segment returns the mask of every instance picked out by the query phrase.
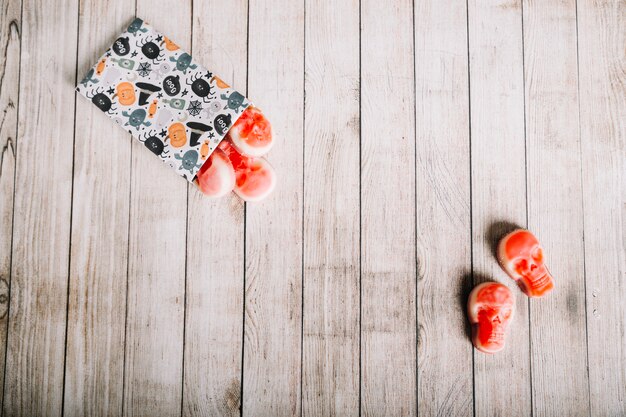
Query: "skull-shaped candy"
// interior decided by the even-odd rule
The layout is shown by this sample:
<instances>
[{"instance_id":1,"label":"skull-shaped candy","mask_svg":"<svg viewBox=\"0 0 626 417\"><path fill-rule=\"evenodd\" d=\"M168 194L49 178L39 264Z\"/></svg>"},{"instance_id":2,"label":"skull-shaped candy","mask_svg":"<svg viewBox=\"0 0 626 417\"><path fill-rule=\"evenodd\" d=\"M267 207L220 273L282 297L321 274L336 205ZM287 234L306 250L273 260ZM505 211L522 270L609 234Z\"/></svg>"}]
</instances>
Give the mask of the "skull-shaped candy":
<instances>
[{"instance_id":1,"label":"skull-shaped candy","mask_svg":"<svg viewBox=\"0 0 626 417\"><path fill-rule=\"evenodd\" d=\"M526 230L518 229L505 236L500 242L498 248L498 258L499 262L508 275L515 280L522 291L529 297L541 297L550 291L554 286L554 282L553 278L545 266L543 250L538 240L533 234Z\"/></svg>"},{"instance_id":2,"label":"skull-shaped candy","mask_svg":"<svg viewBox=\"0 0 626 417\"><path fill-rule=\"evenodd\" d=\"M505 345L505 337L509 321L512 319L514 312L515 300L510 290L505 286L499 283L493 282L485 282L475 287L470 294L467 307L469 320L472 326L472 342L477 349L485 353L494 353L503 349Z\"/></svg>"}]
</instances>

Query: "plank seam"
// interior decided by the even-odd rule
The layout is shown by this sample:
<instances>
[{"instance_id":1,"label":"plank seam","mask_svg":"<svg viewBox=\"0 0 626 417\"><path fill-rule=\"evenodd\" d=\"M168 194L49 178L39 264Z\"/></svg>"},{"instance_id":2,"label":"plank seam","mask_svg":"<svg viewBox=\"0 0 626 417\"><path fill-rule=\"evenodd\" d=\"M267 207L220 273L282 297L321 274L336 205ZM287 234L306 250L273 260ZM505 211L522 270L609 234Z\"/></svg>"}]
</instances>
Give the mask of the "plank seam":
<instances>
[{"instance_id":1,"label":"plank seam","mask_svg":"<svg viewBox=\"0 0 626 417\"><path fill-rule=\"evenodd\" d=\"M469 16L469 7L468 0L466 0L466 34L467 56L467 81L468 97L468 120L469 164L468 168L469 172L469 189L470 211L470 282L470 288L474 285L474 263L473 224L473 203L472 160L472 148L471 105L471 84L470 45ZM472 361L472 415L476 417L476 405L475 372L476 361L475 360L475 350L472 345L471 351Z\"/></svg>"},{"instance_id":2,"label":"plank seam","mask_svg":"<svg viewBox=\"0 0 626 417\"><path fill-rule=\"evenodd\" d=\"M125 303L124 332L123 355L122 384L121 409L121 415L124 416L126 387L126 370L128 323L128 298L130 262L130 228L131 222L132 192L132 182L133 178L132 163L132 143L129 149L129 168L128 211L127 245L127 275L126 280ZM135 19L137 15L137 0L135 0L135 9L134 15ZM129 135L128 140L132 142L133 139L131 135Z\"/></svg>"},{"instance_id":3,"label":"plank seam","mask_svg":"<svg viewBox=\"0 0 626 417\"><path fill-rule=\"evenodd\" d=\"M244 371L245 349L245 333L246 305L246 280L247 272L246 268L247 262L246 250L247 246L247 204L244 200L243 207L243 268L242 303L242 329L241 338L242 342L241 349L241 372L239 408L240 413L240 417L243 417L244 407ZM250 29L250 0L248 0L246 4L246 15L247 13L246 22L246 79L245 83L246 97L249 93L249 83Z\"/></svg>"},{"instance_id":4,"label":"plank seam","mask_svg":"<svg viewBox=\"0 0 626 417\"><path fill-rule=\"evenodd\" d=\"M362 130L363 125L362 120L362 1L359 0L359 364L358 368L359 376L359 387L358 398L359 404L358 415L361 417L362 413L362 325L362 169Z\"/></svg>"},{"instance_id":5,"label":"plank seam","mask_svg":"<svg viewBox=\"0 0 626 417\"><path fill-rule=\"evenodd\" d=\"M524 18L524 0L520 0L520 7L521 31L522 61L522 72L523 122L524 144L524 169L526 213L526 228L528 228L529 222L529 213L528 190L529 186L528 175L528 148L526 114L526 94L525 49ZM529 358L530 407L531 416L534 416L533 380L532 357L532 322L531 317L532 311L530 298L527 298L528 320L528 326L529 336L528 340Z\"/></svg>"},{"instance_id":6,"label":"plank seam","mask_svg":"<svg viewBox=\"0 0 626 417\"><path fill-rule=\"evenodd\" d=\"M300 342L300 416L303 416L303 385L304 335L304 302L305 282L304 278L305 270L305 226L304 228L305 220L305 165L306 143L306 26L306 10L307 5L306 0L303 0L303 86L302 84L303 92L302 121L303 121L302 140L302 213L301 236L302 241L301 248L301 315L300 319L301 323Z\"/></svg>"},{"instance_id":7,"label":"plank seam","mask_svg":"<svg viewBox=\"0 0 626 417\"><path fill-rule=\"evenodd\" d=\"M414 220L415 224L414 229L414 242L415 270L415 361L415 408L417 417L419 417L419 360L418 339L419 339L418 298L419 260L417 245L418 239L418 216L417 212L418 208L417 199L417 90L416 85L417 81L416 60L416 45L415 40L416 36L415 25L415 0L412 0L412 21L413 29L412 33L413 51L413 99L414 108L413 112L414 116L414 163Z\"/></svg>"},{"instance_id":8,"label":"plank seam","mask_svg":"<svg viewBox=\"0 0 626 417\"><path fill-rule=\"evenodd\" d=\"M121 408L121 415L124 416L124 415L126 380L126 359L128 324L128 300L129 278L129 267L130 263L129 259L130 251L130 234L131 212L132 169L132 168L132 138L129 134L128 139L131 143L129 151L129 186L128 195L129 201L128 212L127 245L127 270L125 294L125 303L124 326L123 360L122 373L122 385Z\"/></svg>"},{"instance_id":9,"label":"plank seam","mask_svg":"<svg viewBox=\"0 0 626 417\"><path fill-rule=\"evenodd\" d=\"M581 128L580 81L579 38L578 0L574 1L575 7L576 39L577 92L578 118L579 152L580 158L580 175L582 222L582 238L583 260L583 272L585 311L585 326L586 358L587 362L586 366L587 376L588 400L588 405L589 415L592 416L591 399L591 382L589 366L589 320L588 311L587 288L586 246L585 237L585 199L583 175L584 173L583 166L583 162L582 132Z\"/></svg>"},{"instance_id":10,"label":"plank seam","mask_svg":"<svg viewBox=\"0 0 626 417\"><path fill-rule=\"evenodd\" d=\"M62 385L61 396L61 416L64 416L67 361L68 328L69 320L69 306L71 279L72 231L74 200L75 165L76 151L76 124L77 102L77 95L75 91L74 95L73 122L72 168L72 175L70 197L70 209L68 251L67 278L66 301L66 308L65 331L64 344L63 367ZM76 45L74 86L78 83L78 62L80 35L80 14L81 6L80 1L77 1L76 28Z\"/></svg>"},{"instance_id":11,"label":"plank seam","mask_svg":"<svg viewBox=\"0 0 626 417\"><path fill-rule=\"evenodd\" d=\"M11 227L11 238L9 266L8 295L7 316L4 363L3 376L3 383L0 416L4 416L4 400L6 397L6 374L8 354L9 327L10 319L11 293L11 288L13 261L13 252L15 220L15 206L17 171L17 160L19 140L19 121L20 101L21 91L20 86L21 80L22 46L22 37L23 33L22 29L23 19L23 0L20 2L20 20L18 29L19 43L19 47L18 78L17 83L18 87L16 107L16 113L17 121L15 131L15 138L14 153L15 165L13 175L13 201Z\"/></svg>"},{"instance_id":12,"label":"plank seam","mask_svg":"<svg viewBox=\"0 0 626 417\"><path fill-rule=\"evenodd\" d=\"M185 350L187 319L187 294L188 260L188 255L189 223L189 182L186 185L186 197L185 238L185 263L184 272L183 305L183 319L182 342L181 380L180 416L184 416L184 398L185 376ZM194 0L190 0L190 48L192 55L194 54L193 45L194 21L193 16L194 4Z\"/></svg>"}]
</instances>

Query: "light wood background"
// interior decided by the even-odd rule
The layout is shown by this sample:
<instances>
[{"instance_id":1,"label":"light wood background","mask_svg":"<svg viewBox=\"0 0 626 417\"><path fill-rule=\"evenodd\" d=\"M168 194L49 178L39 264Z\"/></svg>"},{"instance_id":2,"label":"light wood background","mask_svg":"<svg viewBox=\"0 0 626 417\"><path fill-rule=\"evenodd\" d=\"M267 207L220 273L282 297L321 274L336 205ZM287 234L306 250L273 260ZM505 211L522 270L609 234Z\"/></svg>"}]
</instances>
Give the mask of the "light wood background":
<instances>
[{"instance_id":1,"label":"light wood background","mask_svg":"<svg viewBox=\"0 0 626 417\"><path fill-rule=\"evenodd\" d=\"M626 416L626 0L401 0L397 1L123 0L0 0L0 390L3 416L360 416ZM147 20L260 105L271 120L279 139L268 157L280 177L275 194L260 204L243 204L235 195L216 201L204 197L74 91L73 86L135 15ZM490 357L472 349L464 305L472 285L489 279L504 282L516 293L517 307L506 350ZM530 227L543 243L558 287L547 299L528 300L498 266L493 253L498 238L515 226Z\"/></svg>"}]
</instances>

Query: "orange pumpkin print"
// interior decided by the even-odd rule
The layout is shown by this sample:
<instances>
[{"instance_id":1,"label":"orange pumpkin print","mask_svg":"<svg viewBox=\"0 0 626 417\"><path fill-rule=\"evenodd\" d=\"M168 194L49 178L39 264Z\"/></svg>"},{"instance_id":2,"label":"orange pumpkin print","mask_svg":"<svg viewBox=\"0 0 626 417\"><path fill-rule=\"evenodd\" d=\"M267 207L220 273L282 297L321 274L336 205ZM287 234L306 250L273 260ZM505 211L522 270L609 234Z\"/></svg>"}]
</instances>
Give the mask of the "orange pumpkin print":
<instances>
[{"instance_id":1,"label":"orange pumpkin print","mask_svg":"<svg viewBox=\"0 0 626 417\"><path fill-rule=\"evenodd\" d=\"M106 62L106 58L104 58L100 60L96 67L96 74L98 75L102 75L103 71L104 71Z\"/></svg>"},{"instance_id":2,"label":"orange pumpkin print","mask_svg":"<svg viewBox=\"0 0 626 417\"><path fill-rule=\"evenodd\" d=\"M157 111L157 107L158 101L157 99L154 99L150 105L148 109L148 118L153 118Z\"/></svg>"},{"instance_id":3,"label":"orange pumpkin print","mask_svg":"<svg viewBox=\"0 0 626 417\"><path fill-rule=\"evenodd\" d=\"M171 146L178 148L183 147L186 143L187 137L184 125L181 123L174 123L168 127L168 138L169 136Z\"/></svg>"},{"instance_id":4,"label":"orange pumpkin print","mask_svg":"<svg viewBox=\"0 0 626 417\"><path fill-rule=\"evenodd\" d=\"M133 84L129 82L123 82L118 84L116 88L116 93L113 97L117 96L120 104L128 106L133 104L136 100L134 88Z\"/></svg>"},{"instance_id":5,"label":"orange pumpkin print","mask_svg":"<svg viewBox=\"0 0 626 417\"><path fill-rule=\"evenodd\" d=\"M174 51L179 49L179 46L177 45L173 42L167 37L163 36L163 41L167 50L170 51Z\"/></svg>"}]
</instances>

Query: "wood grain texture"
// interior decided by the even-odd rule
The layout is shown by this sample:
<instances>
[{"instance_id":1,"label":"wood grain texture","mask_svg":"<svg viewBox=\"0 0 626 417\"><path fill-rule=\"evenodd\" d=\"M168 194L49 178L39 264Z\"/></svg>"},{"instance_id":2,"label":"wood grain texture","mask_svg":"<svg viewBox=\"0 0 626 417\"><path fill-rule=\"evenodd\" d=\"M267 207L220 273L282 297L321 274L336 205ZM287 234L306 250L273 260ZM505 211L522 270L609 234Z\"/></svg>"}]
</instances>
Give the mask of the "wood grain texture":
<instances>
[{"instance_id":1,"label":"wood grain texture","mask_svg":"<svg viewBox=\"0 0 626 417\"><path fill-rule=\"evenodd\" d=\"M302 269L303 155L304 73L304 1L292 1L276 6L252 0L249 11L248 78L248 95L264 112L272 122L276 143L267 158L275 168L278 180L275 192L260 204L246 204L246 280L243 397L243 416L291 416L300 414L301 403Z\"/></svg>"},{"instance_id":2,"label":"wood grain texture","mask_svg":"<svg viewBox=\"0 0 626 417\"><path fill-rule=\"evenodd\" d=\"M531 374L529 354L528 299L498 265L495 255L495 248L499 239L512 228L526 225L526 200L523 73L522 13L520 0L493 1L473 0L468 2L468 20L470 75L472 214L472 257L474 284L486 281L499 281L511 289L516 299L515 315L510 325L506 348L496 355L488 355L474 350L474 369L475 415L504 415L527 416L531 414Z\"/></svg>"},{"instance_id":3,"label":"wood grain texture","mask_svg":"<svg viewBox=\"0 0 626 417\"><path fill-rule=\"evenodd\" d=\"M416 150L416 199L418 282L417 290L418 314L418 403L420 415L468 416L472 414L473 394L472 345L469 338L465 316L465 303L471 284L471 246L469 105L466 2L461 0L451 4L428 1L415 1Z\"/></svg>"},{"instance_id":4,"label":"wood grain texture","mask_svg":"<svg viewBox=\"0 0 626 417\"><path fill-rule=\"evenodd\" d=\"M4 387L4 370L5 366L9 300L9 289L11 274L11 253L13 229L13 212L15 181L16 155L16 143L18 119L19 90L21 12L21 1L11 0L1 0L0 8L4 16L0 22L0 387ZM0 405L3 398L3 390L0 389Z\"/></svg>"},{"instance_id":5,"label":"wood grain texture","mask_svg":"<svg viewBox=\"0 0 626 417\"><path fill-rule=\"evenodd\" d=\"M111 120L89 101L78 95L77 102L73 206L70 267L70 278L64 402L64 415L104 416L121 414L125 327L130 177L130 161L131 138L122 128L111 126ZM81 2L79 18L78 63L78 80L82 78L123 29L123 25L134 12L134 3L119 3L114 7ZM108 88L103 82L90 95Z\"/></svg>"},{"instance_id":6,"label":"wood grain texture","mask_svg":"<svg viewBox=\"0 0 626 417\"><path fill-rule=\"evenodd\" d=\"M177 416L181 414L182 397L184 305L186 262L187 198L187 181L173 174L169 167L145 149L141 142L133 140L132 149L128 284L124 392L124 414L131 416ZM191 44L191 1L161 1L156 8L153 1L137 0L137 15L150 23L159 31L164 33L184 50L189 51Z\"/></svg>"},{"instance_id":7,"label":"wood grain texture","mask_svg":"<svg viewBox=\"0 0 626 417\"><path fill-rule=\"evenodd\" d=\"M582 146L582 165L587 316L590 398L590 415L599 416L626 415L626 302L626 181L626 42L626 2L622 0L612 1L595 1L583 0L578 2L579 83L580 93L580 130Z\"/></svg>"},{"instance_id":8,"label":"wood grain texture","mask_svg":"<svg viewBox=\"0 0 626 417\"><path fill-rule=\"evenodd\" d=\"M75 97L74 93L78 15L76 2L62 1L37 2L26 0L23 5L20 77L20 100L16 165L16 191L15 195L10 307L3 412L5 416L59 416L62 410L64 361L71 211L74 118Z\"/></svg>"},{"instance_id":9,"label":"wood grain texture","mask_svg":"<svg viewBox=\"0 0 626 417\"><path fill-rule=\"evenodd\" d=\"M304 179L304 237L303 332L302 387L303 415L336 416L359 415L359 308L360 304L359 281L359 248L360 230L359 221L360 143L359 88L359 1L352 0L336 3L306 2L306 84ZM334 112L327 111L329 103L333 103Z\"/></svg>"},{"instance_id":10,"label":"wood grain texture","mask_svg":"<svg viewBox=\"0 0 626 417\"><path fill-rule=\"evenodd\" d=\"M396 2L393 7L381 8L379 1L363 0L361 4L361 114L362 118L361 191L361 209L362 301L361 368L362 414L366 416L377 415L415 415L417 411L416 384L417 361L416 352L416 303L415 214L415 157L413 27L413 7L411 1Z\"/></svg>"},{"instance_id":11,"label":"wood grain texture","mask_svg":"<svg viewBox=\"0 0 626 417\"><path fill-rule=\"evenodd\" d=\"M240 414L240 404L242 360L244 275L244 204L235 194L219 199L206 198L196 187L190 187L188 223L184 383L183 400L183 415L188 416L235 416ZM230 1L194 2L192 56L217 75L240 91L245 91L247 71L247 32L246 27L248 2L244 0Z\"/></svg>"},{"instance_id":12,"label":"wood grain texture","mask_svg":"<svg viewBox=\"0 0 626 417\"><path fill-rule=\"evenodd\" d=\"M469 0L377 2L373 0L262 2L252 0L210 1L110 0L106 2L0 0L0 379L3 416L117 415L176 416L411 415L626 416L626 101L626 0ZM244 204L233 195L217 201L206 198L74 92L76 81L135 14L149 21L230 84L247 93L274 124L277 141L268 158L278 172L275 193L262 203ZM488 280L503 282L513 290L518 305L504 352L486 356L472 349L464 307L471 285ZM543 243L557 287L546 299L528 301L496 263L495 246L502 235L515 227L530 227Z\"/></svg>"},{"instance_id":13,"label":"wood grain texture","mask_svg":"<svg viewBox=\"0 0 626 417\"><path fill-rule=\"evenodd\" d=\"M541 241L545 251L547 265L556 280L555 290L545 298L530 300L533 416L565 415L572 416L589 416L585 311L585 297L581 178L578 109L576 37L576 1L546 2L525 1L523 5L524 40L528 213L528 227Z\"/></svg>"}]
</instances>

